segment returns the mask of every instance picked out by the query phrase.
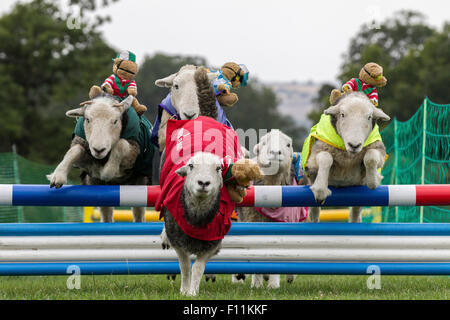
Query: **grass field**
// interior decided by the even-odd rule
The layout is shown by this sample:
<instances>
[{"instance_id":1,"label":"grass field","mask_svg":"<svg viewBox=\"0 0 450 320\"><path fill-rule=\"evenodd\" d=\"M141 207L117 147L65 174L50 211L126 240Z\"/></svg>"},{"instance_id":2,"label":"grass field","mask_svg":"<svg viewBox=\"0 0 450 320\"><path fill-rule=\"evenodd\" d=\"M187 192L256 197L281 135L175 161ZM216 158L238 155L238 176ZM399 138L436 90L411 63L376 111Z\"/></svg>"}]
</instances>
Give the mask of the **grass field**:
<instances>
[{"instance_id":1,"label":"grass field","mask_svg":"<svg viewBox=\"0 0 450 320\"><path fill-rule=\"evenodd\" d=\"M244 284L232 284L230 275L219 275L215 283L202 281L199 295L192 299L241 300L251 299L300 300L337 299L382 299L387 300L400 299L405 300L420 299L429 299L450 300L450 277L444 276L381 276L381 289L368 289L366 283L369 276L351 276L299 275L293 283L288 284L282 275L281 287L272 291L265 288L251 289L249 276ZM59 299L72 300L78 299L89 300L132 299L147 300L161 300L190 299L179 294L180 280L179 275L174 282L169 282L164 275L94 276L86 275L81 277L81 288L69 290L66 284L67 276L30 276L24 277L14 276L0 277L0 299L28 299L51 300Z\"/></svg>"}]
</instances>

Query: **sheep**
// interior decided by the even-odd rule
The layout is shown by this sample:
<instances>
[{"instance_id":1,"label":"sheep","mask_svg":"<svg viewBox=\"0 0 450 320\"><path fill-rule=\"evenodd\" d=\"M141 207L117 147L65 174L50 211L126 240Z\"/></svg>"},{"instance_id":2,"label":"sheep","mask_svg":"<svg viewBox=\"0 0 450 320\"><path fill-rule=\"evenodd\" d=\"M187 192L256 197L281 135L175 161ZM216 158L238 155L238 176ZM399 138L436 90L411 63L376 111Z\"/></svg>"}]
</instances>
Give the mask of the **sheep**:
<instances>
[{"instance_id":1,"label":"sheep","mask_svg":"<svg viewBox=\"0 0 450 320\"><path fill-rule=\"evenodd\" d=\"M154 83L158 86L167 87L171 87L171 94L170 98L178 113L186 115L187 112L192 112L190 117L180 117L183 118L195 119L199 116L206 116L217 120L220 111L217 106L216 98L211 83L210 75L205 68L186 65L177 73L162 79L158 80ZM165 142L167 122L169 120L168 113L164 112L162 118L160 127L158 130L158 135L159 147L161 147L160 172L165 161ZM215 275L205 275L206 282L210 279L215 282ZM174 280L177 275L167 275L168 279ZM191 109L183 108L179 108L186 105L190 105ZM242 151L238 155L238 157L244 158ZM161 235L164 236L164 229ZM165 244L162 248L166 248Z\"/></svg>"},{"instance_id":2,"label":"sheep","mask_svg":"<svg viewBox=\"0 0 450 320\"><path fill-rule=\"evenodd\" d=\"M201 227L209 224L217 213L220 205L220 191L223 185L221 161L219 157L210 153L198 152L183 166L176 170L176 174L186 178L180 196L181 203L184 210L185 219L194 227ZM171 214L164 206L162 211L164 218L165 230L163 236L163 242L169 242L176 252L179 259L181 274L181 285L180 292L185 295L196 295L198 292L201 278L203 274L206 262L214 255L216 255L219 251L222 240L206 241L196 239L185 234ZM192 278L189 254L196 254L196 260L192 268Z\"/></svg>"},{"instance_id":3,"label":"sheep","mask_svg":"<svg viewBox=\"0 0 450 320\"><path fill-rule=\"evenodd\" d=\"M161 79L155 81L156 86L161 87L170 88L170 103L176 111L176 115L170 115L167 110L163 110L161 115L159 129L158 127L157 137L159 148L161 152L164 150L166 139L166 126L169 119L173 117L179 117L179 119L184 120L194 119L199 116L200 110L197 83L194 77L198 67L193 65L184 65L178 72ZM212 74L208 74L208 84L212 80L213 76Z\"/></svg>"},{"instance_id":4,"label":"sheep","mask_svg":"<svg viewBox=\"0 0 450 320\"><path fill-rule=\"evenodd\" d=\"M371 189L375 189L380 184L383 177L376 171L383 167L386 154L385 147L379 136L377 121L389 121L390 117L384 113L381 109L374 107L366 95L360 92L352 92L341 97L331 106L325 110L318 125L314 126L303 147L302 156L304 163L305 178L317 202L322 205L331 192L327 186L339 187L365 185ZM361 222L361 215L362 207L351 207L349 217L349 222ZM320 207L312 207L309 214L311 222L320 222ZM332 135L336 137L336 132L339 138L331 144L323 142L329 138L320 135Z\"/></svg>"},{"instance_id":5,"label":"sheep","mask_svg":"<svg viewBox=\"0 0 450 320\"><path fill-rule=\"evenodd\" d=\"M256 156L256 161L264 173L264 180L255 181L255 185L289 185L296 184L294 169L292 165L293 152L292 139L281 131L277 129L273 129L261 138L259 143L254 146L253 152ZM270 222L277 221L296 222L303 221L306 217L305 208L301 207L295 208L255 208L238 208L238 222ZM253 274L251 287L261 287L263 284L263 276L268 282L268 288L279 288L280 284L280 275L270 274L272 275ZM269 217L264 214L275 214L281 211L282 209L288 216ZM233 275L233 282L237 282L237 280L245 279L245 275ZM290 284L294 279L295 275L286 275L286 279Z\"/></svg>"},{"instance_id":6,"label":"sheep","mask_svg":"<svg viewBox=\"0 0 450 320\"><path fill-rule=\"evenodd\" d=\"M215 74L209 72L203 67L199 67L192 65L184 65L178 72L161 79L155 80L155 85L161 87L170 88L170 93L161 103L158 107L158 113L152 135L152 141L159 149L161 153L164 149L166 138L166 126L169 119L177 119L184 120L195 119L200 115L209 116L215 119L219 122L232 128L231 124L228 120L223 110L217 101L214 91L210 92L210 87L212 91L211 81L215 78ZM207 98L209 107L205 107L204 103L200 101ZM201 75L199 79L199 69Z\"/></svg>"},{"instance_id":7,"label":"sheep","mask_svg":"<svg viewBox=\"0 0 450 320\"><path fill-rule=\"evenodd\" d=\"M146 185L151 183L151 174L145 174L141 171L134 170L138 161L151 159L154 151L150 145L143 149L139 144L136 137L128 139L121 138L121 133L132 123L137 123L136 135L150 137L149 129L142 125L146 119L139 118L130 107L134 97L130 96L121 102L109 94L102 94L89 101L82 103L82 107L71 110L65 114L69 117L84 117L83 127L86 139L75 134L70 147L61 162L51 174L47 175L51 187L59 188L67 182L67 175L72 167L79 167L82 171L81 177L83 185L98 185L109 184L114 185L119 184ZM101 217L101 222L113 222L113 207L100 207ZM132 207L134 222L145 222L145 207Z\"/></svg>"}]
</instances>

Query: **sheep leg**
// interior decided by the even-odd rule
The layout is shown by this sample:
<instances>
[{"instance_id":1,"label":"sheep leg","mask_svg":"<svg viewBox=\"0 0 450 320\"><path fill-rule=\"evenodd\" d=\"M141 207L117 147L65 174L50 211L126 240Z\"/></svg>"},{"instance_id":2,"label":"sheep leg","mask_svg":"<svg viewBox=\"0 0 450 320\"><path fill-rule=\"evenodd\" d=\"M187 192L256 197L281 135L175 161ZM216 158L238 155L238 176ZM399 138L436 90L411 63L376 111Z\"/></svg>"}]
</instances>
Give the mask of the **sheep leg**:
<instances>
[{"instance_id":1,"label":"sheep leg","mask_svg":"<svg viewBox=\"0 0 450 320\"><path fill-rule=\"evenodd\" d=\"M377 169L383 165L384 160L381 154L378 150L374 149L369 149L364 156L364 159L363 159L366 170L366 175L363 182L366 185L371 189L374 189L380 185L383 178L378 172Z\"/></svg>"},{"instance_id":2,"label":"sheep leg","mask_svg":"<svg viewBox=\"0 0 450 320\"><path fill-rule=\"evenodd\" d=\"M188 254L182 250L175 248L178 257L180 269L181 277L181 282L180 293L184 295L189 294L189 289L191 285L192 280L191 279L191 268L189 254Z\"/></svg>"},{"instance_id":3,"label":"sheep leg","mask_svg":"<svg viewBox=\"0 0 450 320\"><path fill-rule=\"evenodd\" d=\"M295 274L288 274L287 276L286 274L286 279L287 283L291 283L295 280L296 276Z\"/></svg>"},{"instance_id":4,"label":"sheep leg","mask_svg":"<svg viewBox=\"0 0 450 320\"><path fill-rule=\"evenodd\" d=\"M309 213L308 213L310 221L314 223L316 223L320 222L320 212L321 208L319 207L310 207L309 209Z\"/></svg>"},{"instance_id":5,"label":"sheep leg","mask_svg":"<svg viewBox=\"0 0 450 320\"><path fill-rule=\"evenodd\" d=\"M145 211L146 213L145 207L132 207L133 218L133 222L145 222Z\"/></svg>"},{"instance_id":6,"label":"sheep leg","mask_svg":"<svg viewBox=\"0 0 450 320\"><path fill-rule=\"evenodd\" d=\"M160 234L162 249L169 249L170 247L170 243L167 236L165 228L165 226L164 226L161 234Z\"/></svg>"},{"instance_id":7,"label":"sheep leg","mask_svg":"<svg viewBox=\"0 0 450 320\"><path fill-rule=\"evenodd\" d=\"M324 203L326 198L332 193L328 188L328 181L330 169L333 163L332 155L329 152L323 151L318 153L316 157L318 166L318 170L316 178L313 184L310 188L314 195L316 202L322 204Z\"/></svg>"},{"instance_id":8,"label":"sheep leg","mask_svg":"<svg viewBox=\"0 0 450 320\"><path fill-rule=\"evenodd\" d=\"M80 144L75 144L67 151L62 161L56 168L53 173L47 176L47 178L50 182L50 187L54 187L59 188L63 185L67 183L67 178L68 174L74 163L80 159L84 154L85 150Z\"/></svg>"},{"instance_id":9,"label":"sheep leg","mask_svg":"<svg viewBox=\"0 0 450 320\"><path fill-rule=\"evenodd\" d=\"M280 287L280 275L278 274L270 274L269 276L268 283L267 287L272 289L276 289Z\"/></svg>"},{"instance_id":10,"label":"sheep leg","mask_svg":"<svg viewBox=\"0 0 450 320\"><path fill-rule=\"evenodd\" d=\"M114 222L113 215L113 207L100 207L101 222Z\"/></svg>"},{"instance_id":11,"label":"sheep leg","mask_svg":"<svg viewBox=\"0 0 450 320\"><path fill-rule=\"evenodd\" d=\"M251 288L259 288L263 286L263 274L253 274L252 277Z\"/></svg>"},{"instance_id":12,"label":"sheep leg","mask_svg":"<svg viewBox=\"0 0 450 320\"><path fill-rule=\"evenodd\" d=\"M354 223L359 223L362 221L361 217L361 213L363 208L361 207L352 207L350 208L349 217L349 222Z\"/></svg>"},{"instance_id":13,"label":"sheep leg","mask_svg":"<svg viewBox=\"0 0 450 320\"><path fill-rule=\"evenodd\" d=\"M196 260L193 265L192 270L192 276L190 288L188 292L189 297L190 296L196 296L198 293L201 280L202 277L204 273L206 263L213 254L216 251L213 251L213 253L210 252L200 256L197 256Z\"/></svg>"},{"instance_id":14,"label":"sheep leg","mask_svg":"<svg viewBox=\"0 0 450 320\"><path fill-rule=\"evenodd\" d=\"M120 166L123 161L130 154L132 154L131 146L128 141L124 139L121 139L112 147L110 155L108 160L104 166L100 171L100 176L101 180L106 181L110 181L116 177L120 176Z\"/></svg>"}]
</instances>

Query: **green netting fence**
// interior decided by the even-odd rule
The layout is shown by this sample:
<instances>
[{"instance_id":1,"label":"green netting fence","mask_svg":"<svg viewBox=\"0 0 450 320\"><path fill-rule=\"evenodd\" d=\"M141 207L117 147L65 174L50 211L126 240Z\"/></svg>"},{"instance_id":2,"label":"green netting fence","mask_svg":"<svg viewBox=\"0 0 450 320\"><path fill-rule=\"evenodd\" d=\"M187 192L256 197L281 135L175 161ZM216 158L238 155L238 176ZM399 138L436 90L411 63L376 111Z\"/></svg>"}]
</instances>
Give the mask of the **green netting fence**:
<instances>
[{"instance_id":1,"label":"green netting fence","mask_svg":"<svg viewBox=\"0 0 450 320\"><path fill-rule=\"evenodd\" d=\"M9 153L0 153L0 184L49 184L45 176L54 170L55 166L50 166L36 163L28 160L18 155L14 152ZM0 206L0 223L13 222L83 222L83 208L79 207L20 207ZM68 181L68 184L76 184L72 181Z\"/></svg>"},{"instance_id":2,"label":"green netting fence","mask_svg":"<svg viewBox=\"0 0 450 320\"><path fill-rule=\"evenodd\" d=\"M407 121L401 122L394 118L392 122L381 133L389 157L386 162L382 172L384 178L382 184L449 184L450 152L450 104L442 105L434 103L426 97L417 112ZM382 212L382 222L450 222L450 207L426 206L428 207L383 207Z\"/></svg>"}]
</instances>

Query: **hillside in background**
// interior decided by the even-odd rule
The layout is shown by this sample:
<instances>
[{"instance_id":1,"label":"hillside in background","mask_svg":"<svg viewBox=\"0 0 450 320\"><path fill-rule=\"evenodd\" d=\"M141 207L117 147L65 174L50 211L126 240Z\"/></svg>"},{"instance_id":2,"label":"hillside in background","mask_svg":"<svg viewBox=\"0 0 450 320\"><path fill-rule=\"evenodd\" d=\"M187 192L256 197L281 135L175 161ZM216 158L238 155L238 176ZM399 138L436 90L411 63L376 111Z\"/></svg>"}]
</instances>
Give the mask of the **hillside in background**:
<instances>
[{"instance_id":1,"label":"hillside in background","mask_svg":"<svg viewBox=\"0 0 450 320\"><path fill-rule=\"evenodd\" d=\"M265 83L265 85L271 88L276 94L279 100L278 110L284 115L292 117L296 124L303 127L308 128L311 126L311 122L308 118L308 114L314 107L312 100L317 94L321 86L319 83L307 82L302 83L298 82L274 82L270 83Z\"/></svg>"}]
</instances>

